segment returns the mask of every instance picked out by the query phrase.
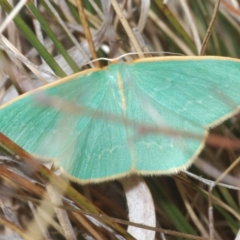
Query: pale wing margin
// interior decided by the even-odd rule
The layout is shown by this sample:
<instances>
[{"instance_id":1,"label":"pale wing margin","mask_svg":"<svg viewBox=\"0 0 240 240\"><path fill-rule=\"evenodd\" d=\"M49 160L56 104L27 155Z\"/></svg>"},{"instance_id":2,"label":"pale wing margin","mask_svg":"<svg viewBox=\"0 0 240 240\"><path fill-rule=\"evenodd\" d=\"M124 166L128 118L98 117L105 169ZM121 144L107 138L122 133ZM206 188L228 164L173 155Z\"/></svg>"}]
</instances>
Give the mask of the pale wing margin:
<instances>
[{"instance_id":1,"label":"pale wing margin","mask_svg":"<svg viewBox=\"0 0 240 240\"><path fill-rule=\"evenodd\" d=\"M131 70L137 79L136 84L147 94L155 99L161 104L182 116L204 127L206 127L228 118L236 109L240 104L240 62L235 60L220 58L220 60L199 58L199 60L185 60L183 58L180 60L143 62L139 62L130 66Z\"/></svg>"},{"instance_id":2,"label":"pale wing margin","mask_svg":"<svg viewBox=\"0 0 240 240\"><path fill-rule=\"evenodd\" d=\"M180 170L185 169L192 163L197 154L201 151L206 133L205 129L187 118L180 115L171 109L162 104L157 94L152 94L157 87L161 84L161 78L156 79L152 78L151 72L145 71L143 64L137 70L133 71L132 65L122 65L121 68L122 78L124 79L125 91L127 98L127 117L130 119L134 119L139 124L136 124L132 137L134 142L133 148L135 153L135 162L136 162L134 171L140 173L148 175L151 174L166 174L175 173ZM162 132L142 132L141 126L147 125L151 128L152 127L169 128L188 132L199 135L199 139L184 138L184 136L180 138L160 133ZM141 68L140 72L136 71ZM142 82L146 83L141 85Z\"/></svg>"},{"instance_id":3,"label":"pale wing margin","mask_svg":"<svg viewBox=\"0 0 240 240\"><path fill-rule=\"evenodd\" d=\"M124 124L123 113L121 102L121 98L118 87L117 76L117 72L114 65L111 65L104 73L101 77L106 79L107 83L101 98L98 102L95 114L93 114L85 126L79 133L75 140L76 145L72 155L68 163L61 157L59 160L59 164L70 174L76 178L81 182L88 182L91 178L91 182L103 181L109 179L115 179L128 173L130 173L132 164L130 153L128 146L128 138L126 132L126 128ZM78 124L77 129L81 129L81 125ZM113 120L116 116L118 120Z\"/></svg>"},{"instance_id":4,"label":"pale wing margin","mask_svg":"<svg viewBox=\"0 0 240 240\"><path fill-rule=\"evenodd\" d=\"M69 117L69 114L63 111L48 107L35 100L35 94L39 94L39 91L34 91L34 93L29 93L22 97L13 101L5 107L0 109L0 131L22 147L27 151L47 159L52 158L58 158L64 150L64 146L68 146L78 133L79 132L70 131L71 126L64 126L64 120ZM96 71L65 82L60 84L56 84L44 90L40 91L50 98L53 96L59 98L64 101L66 100L69 104L73 104L86 105L90 108L98 108L98 100L103 92L105 87L106 82L103 78L102 80L100 71ZM90 119L82 121L82 128ZM60 142L62 145L59 149L59 139L62 135L62 139ZM78 114L79 118L81 119L81 114ZM70 137L69 132L73 133Z\"/></svg>"}]
</instances>

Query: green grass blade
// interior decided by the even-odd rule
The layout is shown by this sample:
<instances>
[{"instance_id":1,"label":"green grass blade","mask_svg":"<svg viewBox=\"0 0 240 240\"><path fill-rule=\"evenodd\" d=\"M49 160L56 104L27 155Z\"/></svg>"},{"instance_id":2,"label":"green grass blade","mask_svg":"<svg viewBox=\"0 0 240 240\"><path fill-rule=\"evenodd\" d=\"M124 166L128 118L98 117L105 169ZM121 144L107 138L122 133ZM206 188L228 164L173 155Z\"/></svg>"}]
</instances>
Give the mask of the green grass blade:
<instances>
[{"instance_id":1,"label":"green grass blade","mask_svg":"<svg viewBox=\"0 0 240 240\"><path fill-rule=\"evenodd\" d=\"M166 191L160 188L158 183L157 183L156 179L150 179L152 180L146 182L150 182L149 186L156 202L156 203L159 207L161 209L166 213L172 223L176 228L177 230L182 232L187 233L194 235L198 235L194 229L191 225L186 218L174 204L171 200L167 195Z\"/></svg>"},{"instance_id":2,"label":"green grass blade","mask_svg":"<svg viewBox=\"0 0 240 240\"><path fill-rule=\"evenodd\" d=\"M48 24L44 19L41 14L32 2L28 2L27 4L29 8L35 16L40 23L42 27L46 33L51 39L56 47L62 55L73 71L76 73L79 71L79 67L77 65L65 49L65 48L58 39L54 33L51 29Z\"/></svg>"},{"instance_id":3,"label":"green grass blade","mask_svg":"<svg viewBox=\"0 0 240 240\"><path fill-rule=\"evenodd\" d=\"M181 25L179 21L176 18L165 4L164 5L162 0L155 0L155 2L160 9L163 13L165 16L175 28L183 38L188 45L191 49L191 50L197 54L196 47L192 39L191 38Z\"/></svg>"},{"instance_id":4,"label":"green grass blade","mask_svg":"<svg viewBox=\"0 0 240 240\"><path fill-rule=\"evenodd\" d=\"M16 15L14 19L13 20L16 25L19 29L32 45L41 56L46 62L56 75L62 77L66 76L65 72L64 72L48 51L46 49L37 38L32 31L25 23L19 15ZM0 0L0 4L7 13L10 13L12 10L12 6L5 0Z\"/></svg>"}]
</instances>

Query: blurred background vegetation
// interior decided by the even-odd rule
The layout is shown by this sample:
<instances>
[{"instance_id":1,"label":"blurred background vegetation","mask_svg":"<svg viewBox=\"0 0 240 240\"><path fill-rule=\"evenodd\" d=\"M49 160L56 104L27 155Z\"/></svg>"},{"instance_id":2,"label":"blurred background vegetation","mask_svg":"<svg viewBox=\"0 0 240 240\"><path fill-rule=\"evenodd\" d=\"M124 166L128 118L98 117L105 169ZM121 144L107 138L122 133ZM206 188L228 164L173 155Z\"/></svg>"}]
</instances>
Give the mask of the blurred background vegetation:
<instances>
[{"instance_id":1,"label":"blurred background vegetation","mask_svg":"<svg viewBox=\"0 0 240 240\"><path fill-rule=\"evenodd\" d=\"M111 7L115 0L67 0L51 1L47 0L21 1L0 0L0 44L1 104L23 93L85 69L107 65L107 61L90 62L91 60L102 57L113 58L124 54L137 52L139 54L123 56L124 61L130 62L137 58L149 56L141 53L156 52L153 56L178 55L209 55L239 58L240 52L240 9L238 0L224 0L220 1L206 0L182 1L136 0L117 1L122 12ZM155 239L238 239L240 215L239 207L240 201L240 167L236 163L239 152L231 149L227 150L207 145L199 158L188 171L202 178L194 179L183 173L172 176L149 177L145 178L153 197L156 210L158 232ZM1 145L6 145L0 168L0 204L1 208L0 223L0 239L74 239L72 236L67 238L65 230L59 223L59 216L53 209L56 203L52 203L45 192L51 193L51 189L42 176L43 170L39 168L40 177L23 175L13 157L17 154L24 160L26 156L18 149L7 151L14 143L7 143L2 139ZM120 235L127 239L133 239L126 232L128 216L124 192L117 180L105 183L82 186L75 183L69 183L73 188L67 187L66 192L62 192L64 199L57 204L68 211L64 218L69 218L74 230L75 239L119 239ZM235 116L211 131L221 136L226 137L239 137L239 116ZM226 169L235 164L222 181L225 185L210 187ZM79 213L80 209L93 215L90 219ZM112 218L103 218L97 207ZM160 234L163 229L176 231L174 236L172 232ZM79 192L94 204L80 198ZM120 17L121 12L126 21L122 23ZM103 224L98 221L108 223L108 228ZM191 234L188 237L182 233ZM116 225L121 224L121 228Z\"/></svg>"}]
</instances>

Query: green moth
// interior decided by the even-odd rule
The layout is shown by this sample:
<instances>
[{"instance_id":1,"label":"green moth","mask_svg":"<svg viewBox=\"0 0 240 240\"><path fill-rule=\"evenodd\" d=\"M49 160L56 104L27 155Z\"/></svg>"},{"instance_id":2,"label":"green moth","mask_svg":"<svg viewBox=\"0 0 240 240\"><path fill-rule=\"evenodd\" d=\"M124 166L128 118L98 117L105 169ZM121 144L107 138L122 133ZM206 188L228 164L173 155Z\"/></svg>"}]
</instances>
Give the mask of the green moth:
<instances>
[{"instance_id":1,"label":"green moth","mask_svg":"<svg viewBox=\"0 0 240 240\"><path fill-rule=\"evenodd\" d=\"M61 80L20 96L0 107L0 131L27 151L41 159L52 160L61 167L71 177L81 182L96 182L119 178L132 173L147 175L172 174L189 167L203 147L209 128L213 127L238 112L238 108L240 104L240 61L236 59L220 57L158 57L137 60L130 64L122 63L112 64L103 69L86 70L78 74ZM80 113L71 113L38 102L35 95L43 92L47 97L59 98L66 103L91 109L88 114ZM127 124L126 119L138 123L156 128L159 126L189 132L201 137L193 139L185 136L178 138L157 132L141 133L139 125ZM117 116L118 121L108 121L106 116Z\"/></svg>"}]
</instances>

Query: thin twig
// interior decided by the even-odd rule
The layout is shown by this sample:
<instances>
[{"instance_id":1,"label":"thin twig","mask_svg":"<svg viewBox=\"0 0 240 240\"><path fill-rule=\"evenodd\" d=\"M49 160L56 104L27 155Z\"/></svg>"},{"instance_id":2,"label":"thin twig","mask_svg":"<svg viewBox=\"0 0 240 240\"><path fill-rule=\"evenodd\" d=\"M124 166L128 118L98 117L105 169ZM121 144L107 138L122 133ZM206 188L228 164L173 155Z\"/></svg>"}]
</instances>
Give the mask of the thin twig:
<instances>
[{"instance_id":1,"label":"thin twig","mask_svg":"<svg viewBox=\"0 0 240 240\"><path fill-rule=\"evenodd\" d=\"M94 59L98 58L97 57L96 49L95 48L91 34L91 33L88 26L87 18L84 11L84 4L82 0L76 0L79 13L79 16L82 22L83 27L84 31L89 47L93 60ZM100 63L101 62L97 61L95 62L95 66L99 68L100 67Z\"/></svg>"},{"instance_id":2,"label":"thin twig","mask_svg":"<svg viewBox=\"0 0 240 240\"><path fill-rule=\"evenodd\" d=\"M221 0L217 0L215 5L213 15L210 23L206 33L205 37L203 41L202 46L200 53L200 55L204 55L208 41L212 32L214 24L216 20L219 7L220 3Z\"/></svg>"},{"instance_id":3,"label":"thin twig","mask_svg":"<svg viewBox=\"0 0 240 240\"><path fill-rule=\"evenodd\" d=\"M127 34L135 49L139 54L138 54L140 58L144 58L144 56L145 55L141 54L142 50L136 38L132 32L132 29L130 27L128 22L124 16L116 0L111 0L113 7L115 10L125 30Z\"/></svg>"}]
</instances>

